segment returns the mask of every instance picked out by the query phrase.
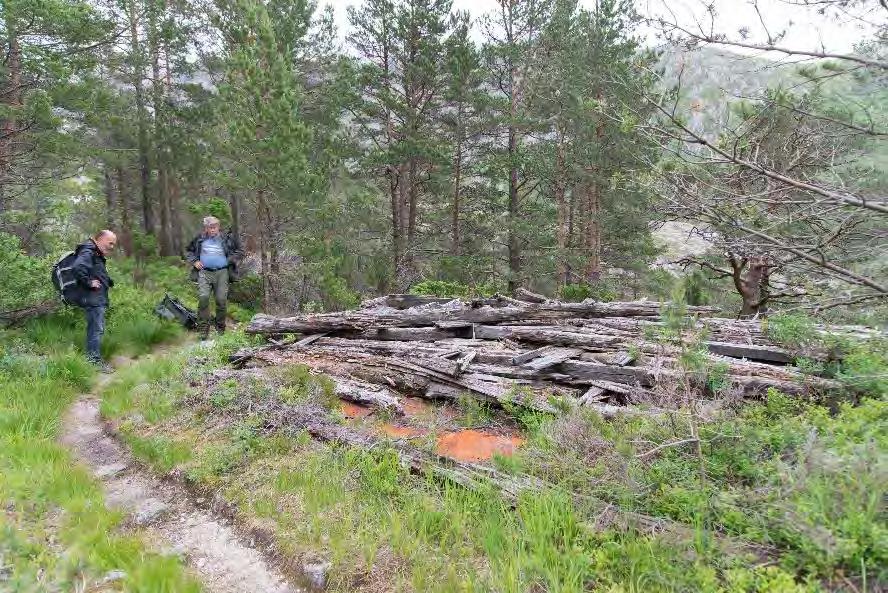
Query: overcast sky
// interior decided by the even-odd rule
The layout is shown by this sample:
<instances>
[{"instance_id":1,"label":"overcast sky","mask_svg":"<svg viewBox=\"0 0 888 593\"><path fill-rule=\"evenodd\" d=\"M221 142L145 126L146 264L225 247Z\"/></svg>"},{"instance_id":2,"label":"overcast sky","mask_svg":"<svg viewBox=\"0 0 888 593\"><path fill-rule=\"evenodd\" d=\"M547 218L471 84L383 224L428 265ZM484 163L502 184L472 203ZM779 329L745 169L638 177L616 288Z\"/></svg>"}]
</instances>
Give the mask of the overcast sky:
<instances>
[{"instance_id":1,"label":"overcast sky","mask_svg":"<svg viewBox=\"0 0 888 593\"><path fill-rule=\"evenodd\" d=\"M807 50L818 50L824 47L829 51L849 52L855 43L869 35L873 30L871 22L880 19L883 23L888 15L888 11L880 7L876 0L871 0L872 8L866 16L870 24L847 16L835 15L825 16L817 14L815 10L791 5L802 0L758 0L758 5L771 35L776 35L783 30L789 31L781 44ZM711 0L718 10L717 31L736 36L738 29L745 26L750 30L750 40L763 41L767 38L751 0ZM667 7L672 10L684 26L693 28L695 15L705 20L704 2L700 0L636 0L637 7L644 14L670 16ZM496 0L453 0L454 9L467 10L476 18L498 6ZM322 4L333 5L341 35L348 29L346 7L360 2L356 0L321 0ZM594 5L594 0L580 0L583 5ZM653 32L648 32L651 43L657 43Z\"/></svg>"}]
</instances>

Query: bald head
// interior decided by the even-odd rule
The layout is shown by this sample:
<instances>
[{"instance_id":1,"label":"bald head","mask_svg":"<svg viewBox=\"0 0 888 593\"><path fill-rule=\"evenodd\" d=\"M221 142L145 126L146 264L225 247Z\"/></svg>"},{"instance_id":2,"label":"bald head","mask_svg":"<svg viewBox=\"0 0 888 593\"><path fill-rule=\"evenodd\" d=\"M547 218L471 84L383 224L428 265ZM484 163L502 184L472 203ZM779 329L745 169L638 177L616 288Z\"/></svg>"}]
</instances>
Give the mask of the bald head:
<instances>
[{"instance_id":1,"label":"bald head","mask_svg":"<svg viewBox=\"0 0 888 593\"><path fill-rule=\"evenodd\" d=\"M106 229L98 232L92 238L94 242L103 255L108 255L115 248L117 240L115 233Z\"/></svg>"}]
</instances>

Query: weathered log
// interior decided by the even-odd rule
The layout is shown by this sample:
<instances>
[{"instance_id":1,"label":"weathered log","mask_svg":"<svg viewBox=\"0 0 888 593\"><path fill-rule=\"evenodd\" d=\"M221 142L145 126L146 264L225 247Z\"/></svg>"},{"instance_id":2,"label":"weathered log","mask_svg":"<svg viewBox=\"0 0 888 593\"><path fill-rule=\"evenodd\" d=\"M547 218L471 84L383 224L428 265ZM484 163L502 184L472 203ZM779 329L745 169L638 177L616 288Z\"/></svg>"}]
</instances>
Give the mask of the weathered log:
<instances>
[{"instance_id":1,"label":"weathered log","mask_svg":"<svg viewBox=\"0 0 888 593\"><path fill-rule=\"evenodd\" d=\"M37 304L12 310L4 311L0 312L0 327L14 327L34 318L40 317L51 313L59 309L61 302L59 299L50 299Z\"/></svg>"},{"instance_id":2,"label":"weathered log","mask_svg":"<svg viewBox=\"0 0 888 593\"><path fill-rule=\"evenodd\" d=\"M441 304L449 302L454 299L445 297L441 297L426 295L400 294L390 294L361 302L361 309L370 309L384 307L388 307L396 309L405 309L432 304Z\"/></svg>"},{"instance_id":3,"label":"weathered log","mask_svg":"<svg viewBox=\"0 0 888 593\"><path fill-rule=\"evenodd\" d=\"M246 328L248 334L314 333L328 331L356 331L376 327L417 327L430 326L443 321L462 321L480 324L492 324L529 319L546 320L555 320L573 318L626 316L658 318L662 304L648 301L599 303L590 301L578 303L546 303L517 307L513 306L499 307L484 306L473 308L457 301L451 301L440 306L415 308L402 310L386 309L378 311L369 310L307 315L280 318L258 313ZM705 307L689 307L694 313L712 313L716 309Z\"/></svg>"},{"instance_id":4,"label":"weathered log","mask_svg":"<svg viewBox=\"0 0 888 593\"><path fill-rule=\"evenodd\" d=\"M556 370L577 379L603 380L632 385L638 384L644 387L649 387L655 384L655 375L650 369L638 367L622 367L592 362L569 360L559 364ZM674 379L675 373L670 371L663 371L660 376L667 375Z\"/></svg>"},{"instance_id":5,"label":"weathered log","mask_svg":"<svg viewBox=\"0 0 888 593\"><path fill-rule=\"evenodd\" d=\"M518 288L514 291L514 295L521 300L533 303L544 303L551 300L543 295L535 293L523 288Z\"/></svg>"},{"instance_id":6,"label":"weathered log","mask_svg":"<svg viewBox=\"0 0 888 593\"><path fill-rule=\"evenodd\" d=\"M475 337L488 340L498 340L507 339L533 343L564 346L576 346L590 349L607 350L618 347L625 342L621 338L613 336L596 336L547 326L543 327L534 327L507 325L475 325L474 330Z\"/></svg>"},{"instance_id":7,"label":"weathered log","mask_svg":"<svg viewBox=\"0 0 888 593\"><path fill-rule=\"evenodd\" d=\"M463 337L458 334L463 334L468 338L472 332L468 330L463 332L450 331L433 327L371 327L364 330L352 332L342 332L343 337L362 339L390 341L404 341L433 342L454 337Z\"/></svg>"}]
</instances>

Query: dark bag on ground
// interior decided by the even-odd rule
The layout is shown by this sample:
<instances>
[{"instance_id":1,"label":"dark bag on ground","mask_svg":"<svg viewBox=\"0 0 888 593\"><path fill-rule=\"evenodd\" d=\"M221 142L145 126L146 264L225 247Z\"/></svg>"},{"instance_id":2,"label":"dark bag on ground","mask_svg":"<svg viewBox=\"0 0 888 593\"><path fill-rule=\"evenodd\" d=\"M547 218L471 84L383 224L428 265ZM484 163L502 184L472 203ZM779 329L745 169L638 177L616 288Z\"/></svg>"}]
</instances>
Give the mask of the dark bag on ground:
<instances>
[{"instance_id":1,"label":"dark bag on ground","mask_svg":"<svg viewBox=\"0 0 888 593\"><path fill-rule=\"evenodd\" d=\"M77 250L67 252L61 256L57 262L53 265L51 273L51 280L56 291L62 301L67 304L74 305L79 304L79 297L80 293L76 278L73 273L73 264L77 255Z\"/></svg>"},{"instance_id":2,"label":"dark bag on ground","mask_svg":"<svg viewBox=\"0 0 888 593\"><path fill-rule=\"evenodd\" d=\"M188 329L193 329L197 327L197 317L196 313L184 305L176 298L166 294L164 298L155 308L155 313L162 318L178 322Z\"/></svg>"}]
</instances>

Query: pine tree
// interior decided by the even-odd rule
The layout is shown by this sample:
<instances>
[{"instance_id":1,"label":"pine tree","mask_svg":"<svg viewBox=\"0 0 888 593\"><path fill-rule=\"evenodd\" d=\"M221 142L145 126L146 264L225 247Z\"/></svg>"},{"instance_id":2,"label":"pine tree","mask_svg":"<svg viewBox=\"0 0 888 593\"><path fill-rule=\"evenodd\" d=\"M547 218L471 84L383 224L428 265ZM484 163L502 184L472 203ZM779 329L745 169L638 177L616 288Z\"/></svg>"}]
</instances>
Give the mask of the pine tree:
<instances>
[{"instance_id":1,"label":"pine tree","mask_svg":"<svg viewBox=\"0 0 888 593\"><path fill-rule=\"evenodd\" d=\"M420 218L425 201L432 192L433 181L440 170L444 157L436 140L437 118L444 88L445 55L443 41L450 29L450 0L407 0L397 3L386 0L371 0L358 9L350 9L350 19L354 30L349 40L367 61L361 67L362 93L357 122L371 141L364 152L362 161L366 171L384 183L390 205L392 262L396 287L404 290L416 279Z\"/></svg>"},{"instance_id":2,"label":"pine tree","mask_svg":"<svg viewBox=\"0 0 888 593\"><path fill-rule=\"evenodd\" d=\"M307 2L291 2L267 5L256 0L232 0L226 3L218 25L225 38L226 77L219 90L228 134L227 151L232 163L232 183L249 194L260 230L258 245L265 306L272 310L283 305L287 297L282 281L281 259L288 222L299 217L310 217L313 210L322 210L329 182L330 155L318 151L313 130L300 113L305 97L304 82L296 67L295 58L310 28L315 5Z\"/></svg>"},{"instance_id":3,"label":"pine tree","mask_svg":"<svg viewBox=\"0 0 888 593\"><path fill-rule=\"evenodd\" d=\"M492 132L495 138L489 170L495 174L490 189L498 194L505 187L507 274L508 289L512 291L526 282L526 275L523 271L524 251L533 225L526 225L530 218L525 211L536 188L534 151L528 147L527 139L539 123L532 118L530 106L535 92L534 73L543 68L541 36L552 11L552 0L499 0L498 9L481 22L486 38L485 53L494 99L492 114Z\"/></svg>"}]
</instances>

